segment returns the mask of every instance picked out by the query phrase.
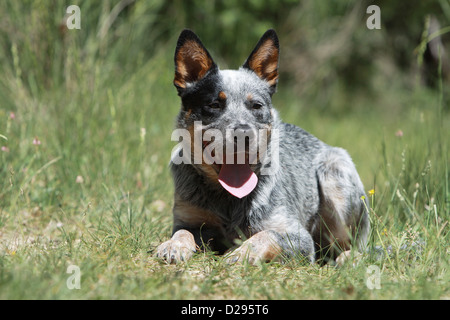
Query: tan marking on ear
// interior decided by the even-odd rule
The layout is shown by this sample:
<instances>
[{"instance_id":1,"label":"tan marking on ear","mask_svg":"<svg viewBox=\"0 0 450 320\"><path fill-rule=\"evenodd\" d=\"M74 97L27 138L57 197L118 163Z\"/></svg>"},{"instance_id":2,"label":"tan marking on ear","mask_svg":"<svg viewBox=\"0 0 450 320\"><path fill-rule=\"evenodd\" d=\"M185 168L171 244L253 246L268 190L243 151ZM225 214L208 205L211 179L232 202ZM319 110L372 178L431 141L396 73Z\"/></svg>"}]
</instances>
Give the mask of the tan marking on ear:
<instances>
[{"instance_id":1,"label":"tan marking on ear","mask_svg":"<svg viewBox=\"0 0 450 320\"><path fill-rule=\"evenodd\" d=\"M195 41L191 40L185 42L183 46L179 49L176 58L176 70L175 75L174 84L181 88L185 88L187 83L196 81L201 79L213 65L213 61L208 55L204 48L198 43Z\"/></svg>"},{"instance_id":2,"label":"tan marking on ear","mask_svg":"<svg viewBox=\"0 0 450 320\"><path fill-rule=\"evenodd\" d=\"M258 49L255 53L251 58L249 62L249 67L261 78L267 81L271 87L272 86L275 85L278 78L278 59L279 51L276 47L272 39L267 39Z\"/></svg>"}]
</instances>

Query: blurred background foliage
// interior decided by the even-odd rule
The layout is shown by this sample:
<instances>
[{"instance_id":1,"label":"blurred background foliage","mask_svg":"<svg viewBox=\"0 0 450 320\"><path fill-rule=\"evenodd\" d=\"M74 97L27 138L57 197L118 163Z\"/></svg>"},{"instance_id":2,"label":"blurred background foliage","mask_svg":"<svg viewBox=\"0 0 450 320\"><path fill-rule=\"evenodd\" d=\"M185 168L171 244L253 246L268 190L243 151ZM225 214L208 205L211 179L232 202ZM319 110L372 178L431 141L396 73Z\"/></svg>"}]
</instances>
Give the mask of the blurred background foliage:
<instances>
[{"instance_id":1,"label":"blurred background foliage","mask_svg":"<svg viewBox=\"0 0 450 320\"><path fill-rule=\"evenodd\" d=\"M46 178L50 192L36 195L51 204L63 199L62 190L73 193L73 186L66 186L66 181L74 181L78 173L83 175L91 193L111 184L129 183L124 189L140 186L154 197L170 195L170 184L156 184L151 181L157 178L170 179L166 168L173 143L168 139L180 103L173 85L173 56L177 38L182 29L189 28L197 33L222 69L238 67L243 63L262 34L269 28L275 28L281 38L280 85L273 101L285 120L303 127L329 143L348 148L356 161L363 164L362 169L377 174L381 166L390 171L389 154L383 153L384 143L391 147L393 132L400 121L405 121L404 130L416 131L418 126L429 133L429 152L445 153L445 131L432 131L436 126L423 110L438 117L442 128L448 121L449 101L450 0L375 1L253 0L249 1L151 0L60 1L52 0L0 1L0 118L4 119L0 133L9 140L2 139L2 146L11 151L1 153L1 159L7 165L0 167L0 172L19 181L33 181L27 168L36 166L37 173L51 159L61 159ZM81 8L81 30L68 30L66 26L66 8L74 3ZM366 26L367 6L377 4L381 10L381 30L369 30ZM414 150L424 154L414 160L418 171L428 162L428 155L418 141ZM388 124L390 133L383 144L373 138L384 124ZM13 183L5 178L0 198L5 199L14 190ZM367 146L375 140L377 157L367 158ZM363 182L373 184L376 177L364 173ZM43 142L39 150L31 142L37 135ZM445 159L436 170L439 177L445 169ZM432 47L429 36L433 34L441 34L433 41L439 45ZM393 155L399 158L402 147L394 147ZM414 174L405 183L414 187ZM346 139L355 133L360 139ZM153 195L160 187L160 194Z\"/></svg>"},{"instance_id":2,"label":"blurred background foliage","mask_svg":"<svg viewBox=\"0 0 450 320\"><path fill-rule=\"evenodd\" d=\"M281 81L294 87L296 93L306 101L314 99L313 104L337 113L352 110L352 100L362 94L376 96L392 85L408 88L423 84L437 88L438 61L418 49L431 18L437 20L442 29L450 24L450 5L448 0L424 1L325 1L263 0L241 1L236 0L220 1L183 0L165 1L160 0L144 1L71 1L26 0L22 1L1 1L0 8L2 18L0 22L1 69L3 75L17 75L27 89L37 94L60 85L70 86L80 78L80 72L92 71L95 63L102 62L102 70L120 78L128 77L144 63L161 51L172 54L176 38L181 30L187 27L197 32L222 68L235 68L243 62L258 39L267 28L276 28L281 39ZM72 3L81 7L82 28L81 33L64 28L65 10ZM366 8L374 3L381 8L381 30L368 30L365 25L367 17ZM449 32L440 36L444 46L443 77L448 84L450 70L448 63ZM20 56L20 65L16 65L15 55ZM429 59L420 63L419 54Z\"/></svg>"}]
</instances>

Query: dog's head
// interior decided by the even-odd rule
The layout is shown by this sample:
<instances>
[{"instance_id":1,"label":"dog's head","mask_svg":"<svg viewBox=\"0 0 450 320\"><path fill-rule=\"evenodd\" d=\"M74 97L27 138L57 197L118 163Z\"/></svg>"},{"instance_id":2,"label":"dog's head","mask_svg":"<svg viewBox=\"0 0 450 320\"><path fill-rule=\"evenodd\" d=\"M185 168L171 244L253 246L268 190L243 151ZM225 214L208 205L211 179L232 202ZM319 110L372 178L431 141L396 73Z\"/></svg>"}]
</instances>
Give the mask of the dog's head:
<instances>
[{"instance_id":1,"label":"dog's head","mask_svg":"<svg viewBox=\"0 0 450 320\"><path fill-rule=\"evenodd\" d=\"M271 98L276 89L278 74L279 42L275 30L269 30L263 35L246 61L238 70L220 70L198 37L191 30L184 30L179 37L175 53L175 73L174 84L182 101L182 107L177 120L177 128L187 130L190 135L190 147L188 159L195 165L210 179L217 181L229 192L240 199L250 193L256 186L260 171L262 158L265 154L277 116L272 106Z\"/></svg>"}]
</instances>

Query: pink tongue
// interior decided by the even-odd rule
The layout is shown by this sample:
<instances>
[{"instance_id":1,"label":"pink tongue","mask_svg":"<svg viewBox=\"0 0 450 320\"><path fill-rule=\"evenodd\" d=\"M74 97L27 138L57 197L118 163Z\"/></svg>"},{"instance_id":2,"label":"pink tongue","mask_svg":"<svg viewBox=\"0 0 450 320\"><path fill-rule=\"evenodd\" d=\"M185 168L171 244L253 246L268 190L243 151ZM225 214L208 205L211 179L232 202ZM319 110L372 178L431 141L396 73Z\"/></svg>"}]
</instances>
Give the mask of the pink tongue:
<instances>
[{"instance_id":1,"label":"pink tongue","mask_svg":"<svg viewBox=\"0 0 450 320\"><path fill-rule=\"evenodd\" d=\"M224 188L235 197L242 198L249 194L256 186L258 179L256 175L250 168L249 164L222 164L222 166L219 175L219 181Z\"/></svg>"}]
</instances>

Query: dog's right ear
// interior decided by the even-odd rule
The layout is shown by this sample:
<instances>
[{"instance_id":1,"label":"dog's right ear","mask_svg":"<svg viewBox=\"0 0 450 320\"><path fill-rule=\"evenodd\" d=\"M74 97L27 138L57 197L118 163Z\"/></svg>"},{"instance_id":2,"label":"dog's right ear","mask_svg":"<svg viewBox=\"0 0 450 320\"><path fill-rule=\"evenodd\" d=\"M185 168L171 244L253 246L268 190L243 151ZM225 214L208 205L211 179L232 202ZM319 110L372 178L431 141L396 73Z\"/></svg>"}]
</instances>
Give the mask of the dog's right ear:
<instances>
[{"instance_id":1,"label":"dog's right ear","mask_svg":"<svg viewBox=\"0 0 450 320\"><path fill-rule=\"evenodd\" d=\"M180 35L178 40L174 58L175 62L175 74L174 83L180 96L189 83L193 83L201 79L210 71L217 70L217 67L210 55L195 33L185 28Z\"/></svg>"},{"instance_id":2,"label":"dog's right ear","mask_svg":"<svg viewBox=\"0 0 450 320\"><path fill-rule=\"evenodd\" d=\"M269 29L261 38L252 52L242 67L252 71L257 75L268 83L272 94L275 92L276 87L278 80L278 71L279 49L279 42L277 34L273 29Z\"/></svg>"}]
</instances>

